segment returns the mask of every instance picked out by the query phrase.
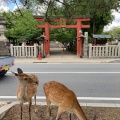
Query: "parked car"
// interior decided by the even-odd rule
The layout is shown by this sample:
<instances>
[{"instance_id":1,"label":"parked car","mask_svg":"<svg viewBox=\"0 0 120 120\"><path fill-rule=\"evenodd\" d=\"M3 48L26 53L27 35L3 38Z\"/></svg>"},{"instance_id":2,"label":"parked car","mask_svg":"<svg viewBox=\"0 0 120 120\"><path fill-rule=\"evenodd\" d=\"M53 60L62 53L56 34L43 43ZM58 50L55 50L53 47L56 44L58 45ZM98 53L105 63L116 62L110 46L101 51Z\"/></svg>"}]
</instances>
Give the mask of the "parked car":
<instances>
[{"instance_id":1,"label":"parked car","mask_svg":"<svg viewBox=\"0 0 120 120\"><path fill-rule=\"evenodd\" d=\"M7 32L6 28L6 24L7 24L3 17L1 15L0 18L0 76L4 76L10 68L11 67L14 65L14 59L11 55L10 50L10 44L8 40L5 35L6 30Z\"/></svg>"},{"instance_id":2,"label":"parked car","mask_svg":"<svg viewBox=\"0 0 120 120\"><path fill-rule=\"evenodd\" d=\"M10 68L11 67L14 65L14 57L10 56L0 56L0 76L4 76Z\"/></svg>"}]
</instances>

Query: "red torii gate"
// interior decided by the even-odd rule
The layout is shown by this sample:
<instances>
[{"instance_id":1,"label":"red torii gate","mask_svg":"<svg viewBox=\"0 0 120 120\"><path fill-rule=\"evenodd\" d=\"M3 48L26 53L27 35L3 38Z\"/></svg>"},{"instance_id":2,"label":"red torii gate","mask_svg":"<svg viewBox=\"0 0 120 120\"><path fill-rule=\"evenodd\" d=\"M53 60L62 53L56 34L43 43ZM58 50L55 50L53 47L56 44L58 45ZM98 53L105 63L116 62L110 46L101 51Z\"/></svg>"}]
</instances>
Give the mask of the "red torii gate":
<instances>
[{"instance_id":1,"label":"red torii gate","mask_svg":"<svg viewBox=\"0 0 120 120\"><path fill-rule=\"evenodd\" d=\"M37 27L38 28L43 28L45 29L45 33L43 34L47 37L46 38L44 41L44 52L45 56L49 55L50 51L50 38L49 31L50 33L50 28L64 28L62 27L67 28L76 28L77 30L77 37L76 35L77 43L77 49L76 53L77 51L77 56L82 56L82 39L79 37L82 36L82 33L80 32L82 28L90 28L90 25L86 25L82 24L82 22L89 21L90 21L90 18L85 17L87 18L80 17L78 18L74 18L74 22L75 20L77 24L75 25L66 25L66 24L64 25L52 25L47 22L46 21L44 25L42 25L38 24ZM34 18L38 21L44 21L44 17L42 16L34 16ZM61 18L57 18L56 17L55 22L61 22ZM64 24L64 21L62 21L63 23Z\"/></svg>"}]
</instances>

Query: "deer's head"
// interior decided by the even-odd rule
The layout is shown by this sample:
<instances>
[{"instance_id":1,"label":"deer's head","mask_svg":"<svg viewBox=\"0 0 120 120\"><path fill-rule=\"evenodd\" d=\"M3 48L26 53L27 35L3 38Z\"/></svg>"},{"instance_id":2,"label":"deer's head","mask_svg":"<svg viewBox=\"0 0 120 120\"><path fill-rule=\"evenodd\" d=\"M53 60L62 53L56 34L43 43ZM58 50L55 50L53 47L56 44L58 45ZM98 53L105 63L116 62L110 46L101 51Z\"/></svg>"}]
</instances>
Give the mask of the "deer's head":
<instances>
[{"instance_id":1,"label":"deer's head","mask_svg":"<svg viewBox=\"0 0 120 120\"><path fill-rule=\"evenodd\" d=\"M20 82L20 83L27 84L31 84L35 82L31 76L24 73L23 72L20 68L17 68L17 72L19 73L12 72L18 79Z\"/></svg>"}]
</instances>

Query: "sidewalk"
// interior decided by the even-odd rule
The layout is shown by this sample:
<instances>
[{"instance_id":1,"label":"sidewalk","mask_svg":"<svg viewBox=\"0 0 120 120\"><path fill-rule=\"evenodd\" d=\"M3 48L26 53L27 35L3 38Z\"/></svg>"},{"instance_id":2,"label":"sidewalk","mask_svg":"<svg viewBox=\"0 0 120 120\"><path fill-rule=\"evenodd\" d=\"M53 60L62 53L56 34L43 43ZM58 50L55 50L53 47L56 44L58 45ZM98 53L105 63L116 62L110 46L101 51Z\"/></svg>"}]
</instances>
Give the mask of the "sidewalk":
<instances>
[{"instance_id":1,"label":"sidewalk","mask_svg":"<svg viewBox=\"0 0 120 120\"><path fill-rule=\"evenodd\" d=\"M32 63L62 63L60 62L67 63L102 63L100 62L104 63L108 63L111 62L112 63L116 63L114 62L120 63L120 58L96 58L98 59L94 58L83 58L73 57L75 58L71 57L65 57L67 56L59 57L54 57L50 56L52 57L43 58L40 60L39 60L36 58L15 58L15 64L16 62L20 62L29 63L27 62Z\"/></svg>"},{"instance_id":2,"label":"sidewalk","mask_svg":"<svg viewBox=\"0 0 120 120\"><path fill-rule=\"evenodd\" d=\"M66 50L63 52L60 50L54 50L50 52L50 55L45 58L41 58L41 55L40 58L42 59L38 60L38 58L15 58L15 62L23 62L27 63L27 62L31 63L35 62L33 63L38 63L36 62L41 63L62 63L60 62L67 63L101 63L101 62L105 63L112 62L120 62L120 58L81 58L77 56L77 55Z\"/></svg>"}]
</instances>

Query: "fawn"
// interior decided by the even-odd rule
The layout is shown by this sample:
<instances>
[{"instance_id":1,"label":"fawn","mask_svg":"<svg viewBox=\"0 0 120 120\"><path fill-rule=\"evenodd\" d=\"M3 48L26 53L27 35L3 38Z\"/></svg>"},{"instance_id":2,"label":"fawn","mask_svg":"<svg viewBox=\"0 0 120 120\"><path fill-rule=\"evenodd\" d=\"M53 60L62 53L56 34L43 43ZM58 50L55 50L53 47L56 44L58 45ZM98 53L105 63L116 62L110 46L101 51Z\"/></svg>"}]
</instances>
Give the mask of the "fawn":
<instances>
[{"instance_id":1,"label":"fawn","mask_svg":"<svg viewBox=\"0 0 120 120\"><path fill-rule=\"evenodd\" d=\"M58 106L58 110L56 120L58 120L59 119L62 112L65 111L73 111L77 116L80 120L87 120L87 118L84 113L81 107L78 102L77 98L74 92L66 87L66 86L62 84L55 81L51 81L49 82L44 84L44 91L46 98L47 106L47 108L48 106L47 111L50 118L50 104L52 103Z\"/></svg>"},{"instance_id":2,"label":"fawn","mask_svg":"<svg viewBox=\"0 0 120 120\"><path fill-rule=\"evenodd\" d=\"M39 82L38 77L32 74L30 75L28 75L24 73L23 72L19 67L17 70L18 73L11 72L18 78L19 82L17 90L17 97L20 102L21 108L21 120L22 120L22 111L23 111L22 109L23 103L28 102L29 104L29 119L31 120L31 112L32 98L34 95L35 103L35 111L36 109L36 96Z\"/></svg>"}]
</instances>

